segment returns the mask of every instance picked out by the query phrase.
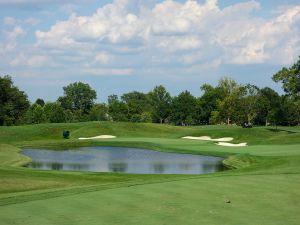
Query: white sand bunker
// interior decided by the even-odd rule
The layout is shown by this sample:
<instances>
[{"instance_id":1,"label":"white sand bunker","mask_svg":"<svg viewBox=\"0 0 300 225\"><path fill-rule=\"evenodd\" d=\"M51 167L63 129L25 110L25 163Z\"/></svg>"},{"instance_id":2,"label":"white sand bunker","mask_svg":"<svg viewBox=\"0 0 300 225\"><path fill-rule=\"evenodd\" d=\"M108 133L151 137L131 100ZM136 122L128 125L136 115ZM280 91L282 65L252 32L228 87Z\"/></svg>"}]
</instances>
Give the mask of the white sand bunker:
<instances>
[{"instance_id":1,"label":"white sand bunker","mask_svg":"<svg viewBox=\"0 0 300 225\"><path fill-rule=\"evenodd\" d=\"M98 136L85 138L83 137L77 139L81 140L85 140L98 139L105 139L116 138L116 136L108 135L102 135Z\"/></svg>"},{"instance_id":2,"label":"white sand bunker","mask_svg":"<svg viewBox=\"0 0 300 225\"><path fill-rule=\"evenodd\" d=\"M218 142L217 145L229 147L243 147L247 146L247 143L241 143L237 144L229 143L231 141L235 138L229 137L218 138L214 139L208 136L202 136L198 137L190 136L186 136L181 138L184 138L182 139L198 140L207 141L211 141Z\"/></svg>"},{"instance_id":3,"label":"white sand bunker","mask_svg":"<svg viewBox=\"0 0 300 225\"><path fill-rule=\"evenodd\" d=\"M217 145L231 147L243 147L247 146L247 143L242 143L236 144L225 142L218 142Z\"/></svg>"},{"instance_id":4,"label":"white sand bunker","mask_svg":"<svg viewBox=\"0 0 300 225\"><path fill-rule=\"evenodd\" d=\"M181 138L185 139L198 140L209 141L224 142L228 142L233 140L233 138L231 137L226 137L214 139L208 136L203 136L197 137L191 136L188 136L184 137Z\"/></svg>"}]
</instances>

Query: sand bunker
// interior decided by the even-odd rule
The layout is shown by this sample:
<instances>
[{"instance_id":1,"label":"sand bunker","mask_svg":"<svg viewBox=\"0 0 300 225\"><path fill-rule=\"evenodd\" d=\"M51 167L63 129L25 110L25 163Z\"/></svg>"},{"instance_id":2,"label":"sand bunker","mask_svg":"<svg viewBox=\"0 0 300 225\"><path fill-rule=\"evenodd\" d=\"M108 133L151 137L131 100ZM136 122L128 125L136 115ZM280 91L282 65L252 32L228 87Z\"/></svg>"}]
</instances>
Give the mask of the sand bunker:
<instances>
[{"instance_id":1,"label":"sand bunker","mask_svg":"<svg viewBox=\"0 0 300 225\"><path fill-rule=\"evenodd\" d=\"M202 136L198 137L190 136L185 136L187 137L182 137L183 139L198 140L207 141L211 141L218 142L217 145L231 147L243 147L247 146L247 143L241 143L237 144L229 143L227 143L231 141L235 138L229 137L218 138L214 139L208 136Z\"/></svg>"},{"instance_id":2,"label":"sand bunker","mask_svg":"<svg viewBox=\"0 0 300 225\"><path fill-rule=\"evenodd\" d=\"M233 140L233 138L231 137L226 137L214 139L208 136L203 136L197 137L191 136L188 136L184 137L181 138L185 139L198 140L209 141L224 142L228 142Z\"/></svg>"},{"instance_id":3,"label":"sand bunker","mask_svg":"<svg viewBox=\"0 0 300 225\"><path fill-rule=\"evenodd\" d=\"M102 135L98 136L85 138L82 137L77 139L81 140L85 140L96 139L105 139L116 138L116 136L108 135Z\"/></svg>"},{"instance_id":4,"label":"sand bunker","mask_svg":"<svg viewBox=\"0 0 300 225\"><path fill-rule=\"evenodd\" d=\"M231 147L243 147L247 146L247 143L242 143L236 144L225 142L218 142L217 145Z\"/></svg>"}]
</instances>

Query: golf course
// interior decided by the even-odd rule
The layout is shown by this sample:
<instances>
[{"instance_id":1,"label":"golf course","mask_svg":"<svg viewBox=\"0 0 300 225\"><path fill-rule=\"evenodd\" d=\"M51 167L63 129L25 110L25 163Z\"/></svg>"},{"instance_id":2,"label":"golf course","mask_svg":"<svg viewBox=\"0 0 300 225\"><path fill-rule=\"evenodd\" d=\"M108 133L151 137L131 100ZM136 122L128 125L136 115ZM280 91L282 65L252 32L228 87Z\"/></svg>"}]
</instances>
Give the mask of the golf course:
<instances>
[{"instance_id":1,"label":"golf course","mask_svg":"<svg viewBox=\"0 0 300 225\"><path fill-rule=\"evenodd\" d=\"M145 123L113 122L83 122L81 123L59 123L0 127L0 225L45 225L52 224L61 225L76 224L87 225L95 224L111 225L115 224L130 225L171 224L176 225L189 224L268 225L281 225L300 224L300 127L255 127L247 129L232 125L192 126L185 127ZM23 148L60 150L88 146L117 146L149 149L158 151L224 157L223 163L229 170L206 174L139 174L63 171L33 169L24 167L32 160L20 153ZM232 144L247 143L245 147L220 146L213 141L182 139L186 136L220 138L233 137ZM93 137L99 135L112 135L117 137L112 139L104 139L78 140L82 137ZM69 139L64 139L62 135L64 130L69 130L71 135Z\"/></svg>"}]
</instances>

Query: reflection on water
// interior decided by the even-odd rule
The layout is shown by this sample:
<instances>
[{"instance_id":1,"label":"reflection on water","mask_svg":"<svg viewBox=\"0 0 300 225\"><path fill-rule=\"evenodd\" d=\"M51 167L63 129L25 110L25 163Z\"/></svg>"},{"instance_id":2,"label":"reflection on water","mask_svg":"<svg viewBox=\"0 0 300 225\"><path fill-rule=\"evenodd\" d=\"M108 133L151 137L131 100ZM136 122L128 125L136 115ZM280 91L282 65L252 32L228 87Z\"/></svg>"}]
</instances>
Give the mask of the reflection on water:
<instances>
[{"instance_id":1,"label":"reflection on water","mask_svg":"<svg viewBox=\"0 0 300 225\"><path fill-rule=\"evenodd\" d=\"M110 163L108 164L109 170L109 171L114 172L126 172L127 168L128 168L128 164L126 163Z\"/></svg>"},{"instance_id":2,"label":"reflection on water","mask_svg":"<svg viewBox=\"0 0 300 225\"><path fill-rule=\"evenodd\" d=\"M59 151L36 149L25 149L21 152L25 155L30 157L33 161L32 163L28 164L28 167L46 170L58 170L81 171L104 172L132 173L155 174L197 174L210 173L225 170L221 163L223 158L206 156L160 152L149 150L132 148L110 147L86 147L78 149Z\"/></svg>"},{"instance_id":3,"label":"reflection on water","mask_svg":"<svg viewBox=\"0 0 300 225\"><path fill-rule=\"evenodd\" d=\"M47 166L50 166L52 170L62 170L63 168L63 164L62 163L54 162L52 163L47 163Z\"/></svg>"},{"instance_id":4,"label":"reflection on water","mask_svg":"<svg viewBox=\"0 0 300 225\"><path fill-rule=\"evenodd\" d=\"M158 174L163 174L166 169L166 167L167 165L161 162L157 163L155 163L151 164L151 168L153 168L154 172Z\"/></svg>"}]
</instances>

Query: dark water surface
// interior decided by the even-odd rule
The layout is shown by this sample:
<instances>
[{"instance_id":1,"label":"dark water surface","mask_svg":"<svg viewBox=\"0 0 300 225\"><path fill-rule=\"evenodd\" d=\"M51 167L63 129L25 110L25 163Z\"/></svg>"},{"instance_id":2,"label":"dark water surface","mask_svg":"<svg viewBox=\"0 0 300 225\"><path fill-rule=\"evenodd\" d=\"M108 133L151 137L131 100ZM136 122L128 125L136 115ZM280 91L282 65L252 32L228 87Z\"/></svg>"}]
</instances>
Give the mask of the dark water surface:
<instances>
[{"instance_id":1,"label":"dark water surface","mask_svg":"<svg viewBox=\"0 0 300 225\"><path fill-rule=\"evenodd\" d=\"M210 173L224 170L222 163L223 158L217 157L197 155L160 152L151 150L133 148L115 147L86 147L70 150L65 150L61 151L37 149L24 149L21 153L31 158L33 162L27 165L30 168L36 168L44 170L57 170L80 171L103 172L116 172L142 174L199 174Z\"/></svg>"}]
</instances>

